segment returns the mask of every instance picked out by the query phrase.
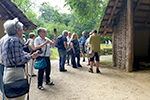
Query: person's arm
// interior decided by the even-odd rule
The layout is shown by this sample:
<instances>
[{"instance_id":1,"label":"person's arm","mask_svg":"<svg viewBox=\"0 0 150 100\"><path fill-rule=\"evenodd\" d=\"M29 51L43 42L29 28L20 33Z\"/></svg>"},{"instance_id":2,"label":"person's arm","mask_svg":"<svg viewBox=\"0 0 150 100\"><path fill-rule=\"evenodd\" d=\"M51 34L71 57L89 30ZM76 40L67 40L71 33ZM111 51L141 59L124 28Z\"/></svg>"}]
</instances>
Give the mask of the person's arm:
<instances>
[{"instance_id":1,"label":"person's arm","mask_svg":"<svg viewBox=\"0 0 150 100\"><path fill-rule=\"evenodd\" d=\"M74 46L73 42L71 42L71 47L73 51L73 53L75 53Z\"/></svg>"},{"instance_id":2,"label":"person's arm","mask_svg":"<svg viewBox=\"0 0 150 100\"><path fill-rule=\"evenodd\" d=\"M54 40L55 41L51 42L50 43L51 46L55 46L56 42L57 32L55 32L54 35Z\"/></svg>"},{"instance_id":3,"label":"person's arm","mask_svg":"<svg viewBox=\"0 0 150 100\"><path fill-rule=\"evenodd\" d=\"M12 53L14 61L16 64L17 65L19 65L27 63L31 58L35 58L39 56L38 51L35 53L31 55L25 55L23 52L22 44L20 40L15 40L12 44Z\"/></svg>"},{"instance_id":4,"label":"person's arm","mask_svg":"<svg viewBox=\"0 0 150 100\"><path fill-rule=\"evenodd\" d=\"M42 47L51 41L47 40L43 43L39 45L38 42L39 44L39 40L37 39L36 38L34 42L35 48L35 50L42 48Z\"/></svg>"},{"instance_id":5,"label":"person's arm","mask_svg":"<svg viewBox=\"0 0 150 100\"><path fill-rule=\"evenodd\" d=\"M64 46L66 50L67 51L68 51L67 47L67 43L68 42L64 41Z\"/></svg>"}]
</instances>

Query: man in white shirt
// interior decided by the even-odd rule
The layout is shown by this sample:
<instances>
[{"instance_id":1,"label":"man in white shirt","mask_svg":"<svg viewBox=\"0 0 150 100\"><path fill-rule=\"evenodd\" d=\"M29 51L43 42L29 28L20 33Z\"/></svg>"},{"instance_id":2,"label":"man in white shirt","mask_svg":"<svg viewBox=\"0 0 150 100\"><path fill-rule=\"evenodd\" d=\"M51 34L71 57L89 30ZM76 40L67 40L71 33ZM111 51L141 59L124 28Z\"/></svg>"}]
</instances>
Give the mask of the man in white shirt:
<instances>
[{"instance_id":1,"label":"man in white shirt","mask_svg":"<svg viewBox=\"0 0 150 100\"><path fill-rule=\"evenodd\" d=\"M45 68L41 69L38 70L38 87L40 90L44 90L44 87L42 85L43 81L43 77L44 71L45 69L46 75L46 84L49 85L54 85L54 83L52 82L50 82L50 75L51 69L50 58L49 58L51 54L50 53L50 46L54 46L56 43L56 38L57 34L55 31L54 36L54 42L53 42L45 36L47 36L47 30L44 28L39 28L37 32L39 36L34 40L34 43L35 49L40 49L44 52L37 58L36 59L42 58L46 58L45 59L47 63L47 66ZM44 56L44 54L45 50L46 52Z\"/></svg>"},{"instance_id":2,"label":"man in white shirt","mask_svg":"<svg viewBox=\"0 0 150 100\"><path fill-rule=\"evenodd\" d=\"M67 41L67 47L68 49L72 47L70 45L71 37L71 32L68 32ZM69 56L68 54L66 55L67 65L69 65L70 54Z\"/></svg>"}]
</instances>

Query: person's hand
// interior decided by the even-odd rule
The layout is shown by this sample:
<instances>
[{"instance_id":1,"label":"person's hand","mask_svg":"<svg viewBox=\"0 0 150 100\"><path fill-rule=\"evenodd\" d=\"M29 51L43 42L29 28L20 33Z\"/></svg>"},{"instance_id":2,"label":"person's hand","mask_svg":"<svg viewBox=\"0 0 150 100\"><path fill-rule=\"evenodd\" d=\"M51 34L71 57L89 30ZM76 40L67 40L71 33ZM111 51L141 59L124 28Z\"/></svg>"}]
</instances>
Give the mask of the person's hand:
<instances>
[{"instance_id":1,"label":"person's hand","mask_svg":"<svg viewBox=\"0 0 150 100\"><path fill-rule=\"evenodd\" d=\"M43 43L46 44L50 42L51 41L47 40Z\"/></svg>"},{"instance_id":2,"label":"person's hand","mask_svg":"<svg viewBox=\"0 0 150 100\"><path fill-rule=\"evenodd\" d=\"M38 52L40 51L38 50L32 54L32 58L36 59L40 54Z\"/></svg>"}]
</instances>

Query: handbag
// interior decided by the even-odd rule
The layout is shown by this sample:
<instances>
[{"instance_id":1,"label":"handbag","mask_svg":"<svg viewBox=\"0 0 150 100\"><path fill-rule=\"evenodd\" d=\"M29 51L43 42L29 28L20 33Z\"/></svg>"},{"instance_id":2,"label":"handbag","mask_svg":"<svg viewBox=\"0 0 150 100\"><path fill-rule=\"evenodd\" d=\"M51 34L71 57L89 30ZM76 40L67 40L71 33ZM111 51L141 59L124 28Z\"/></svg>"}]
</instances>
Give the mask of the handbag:
<instances>
[{"instance_id":1,"label":"handbag","mask_svg":"<svg viewBox=\"0 0 150 100\"><path fill-rule=\"evenodd\" d=\"M94 55L95 54L93 50L90 50L89 53L88 53L90 58L92 58Z\"/></svg>"},{"instance_id":2,"label":"handbag","mask_svg":"<svg viewBox=\"0 0 150 100\"><path fill-rule=\"evenodd\" d=\"M73 52L72 48L69 48L67 52L68 55L72 55L73 53Z\"/></svg>"},{"instance_id":3,"label":"handbag","mask_svg":"<svg viewBox=\"0 0 150 100\"><path fill-rule=\"evenodd\" d=\"M34 62L34 68L37 69L42 69L46 67L47 66L47 62L46 62L45 58L37 58ZM46 46L46 50L45 48L44 56L45 56L47 48L47 44Z\"/></svg>"},{"instance_id":4,"label":"handbag","mask_svg":"<svg viewBox=\"0 0 150 100\"><path fill-rule=\"evenodd\" d=\"M19 79L21 80L17 80L11 83L8 83L4 84L4 92L7 98L15 98L23 95L29 92L29 88L28 79Z\"/></svg>"},{"instance_id":5,"label":"handbag","mask_svg":"<svg viewBox=\"0 0 150 100\"><path fill-rule=\"evenodd\" d=\"M27 100L29 100L29 89L31 81L31 77L30 79L30 83L28 83L28 80L27 75L26 73L26 78L24 79L20 79L13 82L4 84L4 92L6 97L11 99L12 98L20 97L21 96L26 94L27 93L28 93ZM25 69L24 70L25 72Z\"/></svg>"}]
</instances>

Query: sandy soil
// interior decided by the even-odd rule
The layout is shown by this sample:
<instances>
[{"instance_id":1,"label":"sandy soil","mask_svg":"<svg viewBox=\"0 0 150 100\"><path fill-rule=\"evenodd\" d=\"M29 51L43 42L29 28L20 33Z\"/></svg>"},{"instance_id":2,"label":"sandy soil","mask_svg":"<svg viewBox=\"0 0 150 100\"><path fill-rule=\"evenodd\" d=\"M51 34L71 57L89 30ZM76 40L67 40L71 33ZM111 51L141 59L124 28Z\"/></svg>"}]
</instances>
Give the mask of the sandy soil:
<instances>
[{"instance_id":1,"label":"sandy soil","mask_svg":"<svg viewBox=\"0 0 150 100\"><path fill-rule=\"evenodd\" d=\"M127 73L122 70L117 69L112 67L108 67L100 65L100 68L101 74L99 74L95 73L95 66L94 69L94 73L89 73L88 70L89 66L86 66L87 62L82 62L83 68L74 69L70 66L66 66L67 72L59 72L58 65L58 60L55 60L51 61L52 66L51 78L51 80L55 82L54 86L46 86L44 82L43 86L47 89L43 91L37 89L37 77L33 77L32 80L30 95L30 100L150 100L150 70L143 70L135 72L129 73ZM0 98L1 100L1 96L0 94Z\"/></svg>"}]
</instances>

